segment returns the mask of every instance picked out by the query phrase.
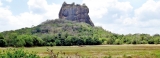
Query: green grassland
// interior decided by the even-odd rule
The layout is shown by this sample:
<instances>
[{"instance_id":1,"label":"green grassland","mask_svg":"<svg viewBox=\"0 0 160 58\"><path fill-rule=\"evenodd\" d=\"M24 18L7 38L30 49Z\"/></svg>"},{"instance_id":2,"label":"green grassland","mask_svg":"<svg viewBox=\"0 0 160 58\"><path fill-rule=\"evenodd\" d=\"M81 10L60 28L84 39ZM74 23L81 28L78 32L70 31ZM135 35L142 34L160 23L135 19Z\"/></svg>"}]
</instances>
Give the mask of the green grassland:
<instances>
[{"instance_id":1,"label":"green grassland","mask_svg":"<svg viewBox=\"0 0 160 58\"><path fill-rule=\"evenodd\" d=\"M83 47L77 46L62 46L46 47L32 47L24 48L25 52L26 51L32 52L30 51L38 52L38 56L39 55L42 57L46 56L50 54L51 53L47 51L47 47L48 48L51 50L53 50L54 54L58 53L59 51L59 57L68 57L66 56L74 58L82 57L87 58L85 57L96 58L102 58L106 56L106 57L117 58L159 58L160 56L160 45L99 45L95 46L95 45L93 46L81 46ZM0 50L3 50L7 48L5 48L0 48ZM79 57L76 57L77 56Z\"/></svg>"}]
</instances>

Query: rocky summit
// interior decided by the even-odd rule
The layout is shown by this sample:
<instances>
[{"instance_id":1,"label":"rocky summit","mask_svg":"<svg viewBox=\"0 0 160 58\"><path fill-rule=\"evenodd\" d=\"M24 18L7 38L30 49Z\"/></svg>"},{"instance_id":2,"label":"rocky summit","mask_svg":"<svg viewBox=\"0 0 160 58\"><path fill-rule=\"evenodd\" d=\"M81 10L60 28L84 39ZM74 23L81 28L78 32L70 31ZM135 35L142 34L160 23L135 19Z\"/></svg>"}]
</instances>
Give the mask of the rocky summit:
<instances>
[{"instance_id":1,"label":"rocky summit","mask_svg":"<svg viewBox=\"0 0 160 58\"><path fill-rule=\"evenodd\" d=\"M89 9L84 3L83 5L77 4L75 6L75 3L69 4L68 5L65 1L62 5L62 6L59 13L59 18L61 19L65 19L73 21L82 22L84 22L90 24L91 26L95 26L94 25L90 18L88 14L89 13Z\"/></svg>"}]
</instances>

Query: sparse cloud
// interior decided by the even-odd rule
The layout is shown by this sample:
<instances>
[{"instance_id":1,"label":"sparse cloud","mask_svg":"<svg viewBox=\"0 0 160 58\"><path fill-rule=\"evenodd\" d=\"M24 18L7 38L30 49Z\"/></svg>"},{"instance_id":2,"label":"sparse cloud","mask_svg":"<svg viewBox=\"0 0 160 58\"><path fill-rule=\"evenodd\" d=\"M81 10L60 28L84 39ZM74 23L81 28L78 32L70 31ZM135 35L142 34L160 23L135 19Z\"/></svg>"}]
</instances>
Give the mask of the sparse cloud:
<instances>
[{"instance_id":1,"label":"sparse cloud","mask_svg":"<svg viewBox=\"0 0 160 58\"><path fill-rule=\"evenodd\" d=\"M89 14L91 19L94 23L97 26L101 26L105 29L112 32L121 34L138 33L147 33L151 34L160 33L159 28L160 30L160 15L160 1L156 0L148 0L144 2L141 2L144 4L136 4L136 1L140 2L140 0L136 0L134 2L128 1L122 0L124 1L116 0L81 0L83 4L84 2L89 8ZM61 5L63 2L64 1L60 0L61 1L61 3L59 2L55 3L57 2L55 1L51 3L48 3L47 0L29 0L26 3L28 6L29 11L24 12L20 13L17 15L11 14L13 13L11 9L9 8L13 8L15 7L10 7L10 5L5 5L3 2L5 1L0 0L0 32L7 30L13 30L22 28L26 27L30 27L33 25L37 25L44 21L48 19L53 19L58 18L58 13L60 9ZM11 3L12 3L12 0L4 0ZM69 0L69 3L73 1L74 0ZM59 3L61 4L56 4ZM78 2L80 2L79 0Z\"/></svg>"},{"instance_id":2,"label":"sparse cloud","mask_svg":"<svg viewBox=\"0 0 160 58\"><path fill-rule=\"evenodd\" d=\"M27 4L28 4L29 8L31 13L40 14L38 15L42 15L46 18L44 19L49 19L58 18L58 13L60 9L61 5L55 4L56 3L48 4L46 0L29 0Z\"/></svg>"},{"instance_id":3,"label":"sparse cloud","mask_svg":"<svg viewBox=\"0 0 160 58\"><path fill-rule=\"evenodd\" d=\"M11 0L5 0L10 3L11 2L13 1Z\"/></svg>"},{"instance_id":4,"label":"sparse cloud","mask_svg":"<svg viewBox=\"0 0 160 58\"><path fill-rule=\"evenodd\" d=\"M29 8L30 10L29 12L25 12L21 13L18 15L13 15L10 9L4 7L0 7L0 14L1 12L0 17L0 28L4 28L2 29L0 29L0 31L11 30L13 30L26 27L31 27L33 25L37 25L44 21L48 19L58 18L57 12L58 14L60 7L61 6L53 3L49 5L50 4L47 4L46 0L29 0L28 3Z\"/></svg>"},{"instance_id":5,"label":"sparse cloud","mask_svg":"<svg viewBox=\"0 0 160 58\"><path fill-rule=\"evenodd\" d=\"M2 6L3 5L1 1L1 0L0 1L0 6Z\"/></svg>"},{"instance_id":6,"label":"sparse cloud","mask_svg":"<svg viewBox=\"0 0 160 58\"><path fill-rule=\"evenodd\" d=\"M91 17L97 18L99 18L97 19L102 18L106 13L107 15L110 8L114 9L112 8L117 9L121 11L126 12L132 9L133 8L130 4L130 2L120 2L117 0L83 0L82 4L83 3L84 3L89 7L90 11L90 13L89 13Z\"/></svg>"},{"instance_id":7,"label":"sparse cloud","mask_svg":"<svg viewBox=\"0 0 160 58\"><path fill-rule=\"evenodd\" d=\"M138 6L141 6L138 8L134 8L134 5L129 4L133 2L131 2L121 1L121 2L118 0L83 0L83 3L86 3L87 5L90 9L90 13L91 17L95 24L95 25L100 26L101 26L107 30L111 31L115 33L123 34L136 33L147 33L151 34L160 33L160 31L158 29L160 25L160 23L157 22L160 22L160 10L159 12L160 6L160 1L148 0L143 4Z\"/></svg>"}]
</instances>

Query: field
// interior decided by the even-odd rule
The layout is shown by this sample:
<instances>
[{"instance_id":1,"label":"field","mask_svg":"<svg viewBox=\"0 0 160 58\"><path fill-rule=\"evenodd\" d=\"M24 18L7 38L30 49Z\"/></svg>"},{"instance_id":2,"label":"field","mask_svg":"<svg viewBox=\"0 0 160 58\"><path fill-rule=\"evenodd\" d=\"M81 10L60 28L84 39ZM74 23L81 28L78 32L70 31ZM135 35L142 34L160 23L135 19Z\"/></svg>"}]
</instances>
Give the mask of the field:
<instances>
[{"instance_id":1,"label":"field","mask_svg":"<svg viewBox=\"0 0 160 58\"><path fill-rule=\"evenodd\" d=\"M89 58L87 57L94 58L101 58L105 57L118 58L160 58L160 45L96 45L92 46L81 46L83 47L77 46L62 46L46 47L38 47L24 48L26 52L27 51L31 51L29 52L33 51L38 52L38 56L39 55L42 57L46 56L51 53L47 51L47 47L48 48L51 50L53 50L54 54L58 53L59 51L59 57L70 57L75 58L82 57L87 58L85 57ZM7 49L5 48L0 48L0 50Z\"/></svg>"}]
</instances>

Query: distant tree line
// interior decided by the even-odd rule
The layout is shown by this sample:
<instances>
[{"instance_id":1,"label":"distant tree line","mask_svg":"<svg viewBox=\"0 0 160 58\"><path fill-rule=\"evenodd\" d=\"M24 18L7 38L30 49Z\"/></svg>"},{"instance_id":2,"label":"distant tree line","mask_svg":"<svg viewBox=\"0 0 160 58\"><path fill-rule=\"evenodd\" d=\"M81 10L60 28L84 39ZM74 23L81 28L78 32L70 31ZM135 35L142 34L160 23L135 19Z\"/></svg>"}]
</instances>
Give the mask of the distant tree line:
<instances>
[{"instance_id":1,"label":"distant tree line","mask_svg":"<svg viewBox=\"0 0 160 58\"><path fill-rule=\"evenodd\" d=\"M41 46L65 46L80 45L98 45L102 44L102 40L97 39L99 38L93 37L95 38L91 37L84 37L68 36L61 36L60 34L57 36L52 36L46 35L45 37L41 38L36 36L30 35L17 35L16 33L12 33L8 38L4 38L1 33L0 36L0 46L3 47L11 46L16 47L26 47Z\"/></svg>"},{"instance_id":2,"label":"distant tree line","mask_svg":"<svg viewBox=\"0 0 160 58\"><path fill-rule=\"evenodd\" d=\"M119 34L115 35L111 38L107 38L103 43L104 44L114 44L118 45L123 44L160 44L160 35L158 34L152 35L152 36L148 34L133 34L121 35L117 35Z\"/></svg>"},{"instance_id":3,"label":"distant tree line","mask_svg":"<svg viewBox=\"0 0 160 58\"><path fill-rule=\"evenodd\" d=\"M6 38L2 36L4 35L0 34L0 46L3 47L11 46L16 47L26 47L41 46L65 46L80 45L95 45L106 44L110 44L114 45L113 44L117 45L126 44L160 44L160 35L158 34L154 34L156 35L151 36L148 34L135 34L131 35L133 34L123 35L118 35L116 34L110 37L106 38L102 38L87 36L69 36L60 34L51 36L52 35L45 35L41 38L33 35L17 35L16 33L12 33Z\"/></svg>"}]
</instances>

